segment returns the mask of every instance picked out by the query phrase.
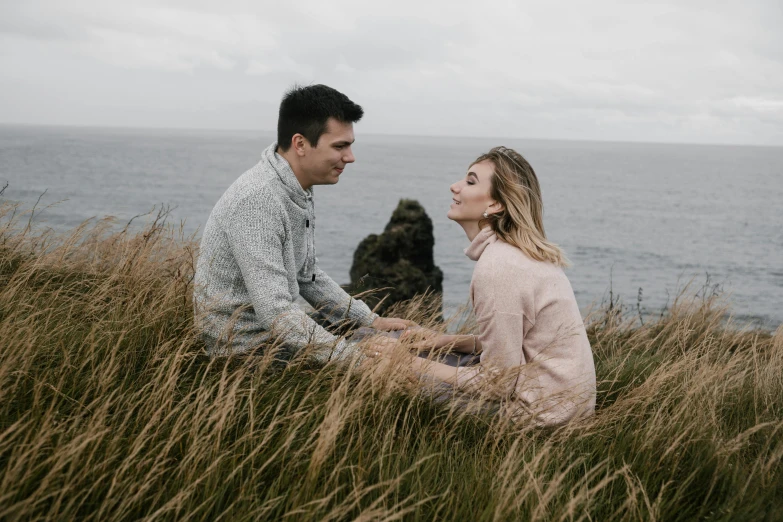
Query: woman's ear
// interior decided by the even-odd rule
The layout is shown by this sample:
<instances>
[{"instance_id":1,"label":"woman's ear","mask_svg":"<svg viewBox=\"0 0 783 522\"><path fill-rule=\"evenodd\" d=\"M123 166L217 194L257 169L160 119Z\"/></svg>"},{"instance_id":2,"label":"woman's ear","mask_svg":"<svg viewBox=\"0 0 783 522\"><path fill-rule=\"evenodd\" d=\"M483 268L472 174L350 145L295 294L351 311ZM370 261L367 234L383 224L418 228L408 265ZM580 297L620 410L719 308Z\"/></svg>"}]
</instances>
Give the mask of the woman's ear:
<instances>
[{"instance_id":1,"label":"woman's ear","mask_svg":"<svg viewBox=\"0 0 783 522\"><path fill-rule=\"evenodd\" d=\"M490 214L495 214L503 211L505 207L500 202L494 201L488 206L487 213Z\"/></svg>"}]
</instances>

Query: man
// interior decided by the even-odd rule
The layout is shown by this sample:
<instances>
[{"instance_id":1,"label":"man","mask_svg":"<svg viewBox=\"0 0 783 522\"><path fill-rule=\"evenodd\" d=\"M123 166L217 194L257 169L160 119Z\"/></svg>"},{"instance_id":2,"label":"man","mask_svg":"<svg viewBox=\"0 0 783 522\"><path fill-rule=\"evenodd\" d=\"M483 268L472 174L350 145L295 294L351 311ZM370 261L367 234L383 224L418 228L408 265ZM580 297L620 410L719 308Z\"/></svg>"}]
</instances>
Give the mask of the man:
<instances>
[{"instance_id":1,"label":"man","mask_svg":"<svg viewBox=\"0 0 783 522\"><path fill-rule=\"evenodd\" d=\"M321 84L305 87L295 87L285 94L279 109L277 141L264 150L261 161L237 179L223 195L212 210L204 230L196 269L194 301L197 319L211 354L243 353L279 339L290 350L297 351L310 343L321 347L315 352L322 360L347 354L347 343L326 330L306 314L294 301L299 294L322 314L331 325L349 322L357 326L370 326L379 330L402 330L412 322L376 316L362 301L353 299L316 265L313 186L336 184L346 165L355 162L351 147L354 141L353 123L361 119L364 110L342 93Z\"/></svg>"}]
</instances>

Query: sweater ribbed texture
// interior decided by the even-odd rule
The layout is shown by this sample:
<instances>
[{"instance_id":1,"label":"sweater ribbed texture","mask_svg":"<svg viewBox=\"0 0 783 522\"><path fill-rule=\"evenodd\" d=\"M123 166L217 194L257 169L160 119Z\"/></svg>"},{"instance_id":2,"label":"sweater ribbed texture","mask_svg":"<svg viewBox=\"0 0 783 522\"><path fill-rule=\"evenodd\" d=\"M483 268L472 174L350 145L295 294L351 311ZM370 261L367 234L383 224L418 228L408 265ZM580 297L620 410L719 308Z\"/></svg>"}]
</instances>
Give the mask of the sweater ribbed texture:
<instances>
[{"instance_id":1,"label":"sweater ribbed texture","mask_svg":"<svg viewBox=\"0 0 783 522\"><path fill-rule=\"evenodd\" d=\"M363 302L353 299L334 281L318 267L315 246L315 213L312 189L304 190L285 159L276 152L276 142L263 151L261 161L238 178L226 191L213 208L203 232L195 276L194 303L197 321L211 354L241 353L257 347L274 335L290 350L297 351L310 343L320 347L314 352L322 359L345 353L346 342L334 336L310 318L293 300L300 295L332 323L347 320L361 326L369 326L377 316Z\"/></svg>"},{"instance_id":2,"label":"sweater ribbed texture","mask_svg":"<svg viewBox=\"0 0 783 522\"><path fill-rule=\"evenodd\" d=\"M513 414L521 409L533 415L537 425L556 425L578 416L592 413L595 407L596 393L596 378L592 352L570 282L561 268L551 263L531 259L522 250L499 239L490 227L484 227L465 252L476 263L470 287L471 299L477 322L482 349L480 365L458 368L458 385L470 387L492 384L508 399L506 406Z\"/></svg>"}]
</instances>

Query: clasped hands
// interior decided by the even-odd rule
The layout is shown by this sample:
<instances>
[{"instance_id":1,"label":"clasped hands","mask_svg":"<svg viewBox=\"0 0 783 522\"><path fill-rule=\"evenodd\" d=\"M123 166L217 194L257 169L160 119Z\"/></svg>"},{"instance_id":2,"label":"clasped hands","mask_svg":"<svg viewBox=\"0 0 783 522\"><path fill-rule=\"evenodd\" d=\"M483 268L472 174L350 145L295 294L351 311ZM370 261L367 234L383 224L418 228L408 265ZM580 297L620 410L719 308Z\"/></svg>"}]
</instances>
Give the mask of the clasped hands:
<instances>
[{"instance_id":1,"label":"clasped hands","mask_svg":"<svg viewBox=\"0 0 783 522\"><path fill-rule=\"evenodd\" d=\"M412 321L402 319L378 317L373 323L373 328L380 330L404 330L397 339L378 335L369 339L364 348L365 355L372 357L384 356L391 357L396 353L412 354L412 352L428 351L438 347L440 334L436 331L424 328Z\"/></svg>"}]
</instances>

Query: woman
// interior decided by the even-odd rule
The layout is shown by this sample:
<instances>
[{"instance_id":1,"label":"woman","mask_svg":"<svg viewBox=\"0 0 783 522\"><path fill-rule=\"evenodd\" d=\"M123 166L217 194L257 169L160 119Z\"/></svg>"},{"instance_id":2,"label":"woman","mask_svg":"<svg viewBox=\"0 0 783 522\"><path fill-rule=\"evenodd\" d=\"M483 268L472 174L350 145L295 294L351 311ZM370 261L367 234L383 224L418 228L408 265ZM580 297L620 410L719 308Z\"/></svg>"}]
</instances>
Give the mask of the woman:
<instances>
[{"instance_id":1,"label":"woman","mask_svg":"<svg viewBox=\"0 0 783 522\"><path fill-rule=\"evenodd\" d=\"M478 327L478 335L442 335L426 330L408 330L400 338L411 340L417 349L450 348L458 352L480 354L480 364L473 366L452 367L438 362L411 357L410 366L420 374L462 389L485 391L501 399L502 409L514 415L532 415L538 425L557 425L594 411L596 383L592 353L572 288L562 269L568 263L563 252L546 238L542 221L543 209L540 187L533 169L520 154L509 148L497 147L475 159L464 178L449 187L454 197L447 216L462 226L471 243L464 253L476 262L470 288L470 295ZM393 347L379 342L380 352L389 353Z\"/></svg>"}]
</instances>

